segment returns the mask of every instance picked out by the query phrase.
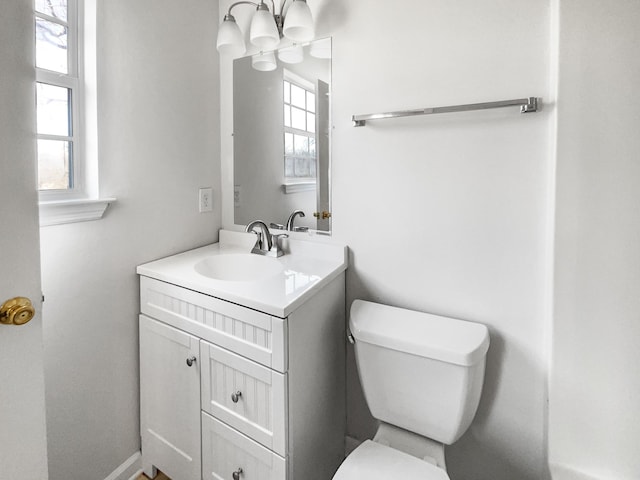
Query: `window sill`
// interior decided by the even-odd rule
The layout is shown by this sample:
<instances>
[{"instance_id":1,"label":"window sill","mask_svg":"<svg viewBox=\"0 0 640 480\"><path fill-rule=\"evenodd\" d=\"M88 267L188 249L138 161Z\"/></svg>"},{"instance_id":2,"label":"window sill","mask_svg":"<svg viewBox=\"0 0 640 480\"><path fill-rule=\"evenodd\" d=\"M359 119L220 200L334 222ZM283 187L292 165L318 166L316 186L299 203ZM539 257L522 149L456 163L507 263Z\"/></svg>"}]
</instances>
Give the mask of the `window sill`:
<instances>
[{"instance_id":1,"label":"window sill","mask_svg":"<svg viewBox=\"0 0 640 480\"><path fill-rule=\"evenodd\" d=\"M312 182L305 182L287 183L283 185L284 190L285 194L288 194L308 191L312 191L316 189L316 182L314 181Z\"/></svg>"},{"instance_id":2,"label":"window sill","mask_svg":"<svg viewBox=\"0 0 640 480\"><path fill-rule=\"evenodd\" d=\"M57 201L47 201L39 203L40 221L40 227L72 223L81 222L101 219L108 206L117 200L114 198L100 198L98 199L80 199Z\"/></svg>"}]
</instances>

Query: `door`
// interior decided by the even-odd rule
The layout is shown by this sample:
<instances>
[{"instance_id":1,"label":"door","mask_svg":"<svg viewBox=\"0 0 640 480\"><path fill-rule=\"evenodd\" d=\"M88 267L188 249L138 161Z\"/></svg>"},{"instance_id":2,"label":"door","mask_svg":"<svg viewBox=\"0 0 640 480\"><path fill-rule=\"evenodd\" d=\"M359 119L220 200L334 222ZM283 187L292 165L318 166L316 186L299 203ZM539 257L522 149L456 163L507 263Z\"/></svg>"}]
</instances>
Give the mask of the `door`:
<instances>
[{"instance_id":1,"label":"door","mask_svg":"<svg viewBox=\"0 0 640 480\"><path fill-rule=\"evenodd\" d=\"M33 9L31 0L0 1L0 142L0 305L12 297L29 297L36 308L35 318L22 326L0 324L0 480L42 480L47 478L42 330L40 269L39 260L39 236L35 158L35 77L33 53Z\"/></svg>"},{"instance_id":2,"label":"door","mask_svg":"<svg viewBox=\"0 0 640 480\"><path fill-rule=\"evenodd\" d=\"M171 478L185 480L199 480L201 476L200 391L200 368L199 339L182 331L140 314L140 389L141 417L142 457L145 474L153 479L157 468Z\"/></svg>"},{"instance_id":3,"label":"door","mask_svg":"<svg viewBox=\"0 0 640 480\"><path fill-rule=\"evenodd\" d=\"M330 177L331 175L330 160L330 141L331 131L329 91L329 85L318 79L316 86L316 126L317 138L316 145L318 161L316 185L318 218L317 216L317 230L322 231L331 231Z\"/></svg>"}]
</instances>

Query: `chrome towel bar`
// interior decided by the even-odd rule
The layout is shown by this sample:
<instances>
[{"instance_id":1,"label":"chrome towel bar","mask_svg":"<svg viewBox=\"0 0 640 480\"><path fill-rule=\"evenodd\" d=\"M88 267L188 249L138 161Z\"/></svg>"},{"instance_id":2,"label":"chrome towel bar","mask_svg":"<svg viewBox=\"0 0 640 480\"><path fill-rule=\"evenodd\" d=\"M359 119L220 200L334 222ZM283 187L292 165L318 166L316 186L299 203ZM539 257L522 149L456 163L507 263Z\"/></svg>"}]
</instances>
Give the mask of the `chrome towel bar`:
<instances>
[{"instance_id":1,"label":"chrome towel bar","mask_svg":"<svg viewBox=\"0 0 640 480\"><path fill-rule=\"evenodd\" d=\"M520 113L529 113L536 112L541 101L535 97L530 97L518 99L480 103L450 106L440 107L435 107L371 114L352 115L353 127L365 126L367 121L374 120L412 116L459 112L467 111L520 106Z\"/></svg>"}]
</instances>

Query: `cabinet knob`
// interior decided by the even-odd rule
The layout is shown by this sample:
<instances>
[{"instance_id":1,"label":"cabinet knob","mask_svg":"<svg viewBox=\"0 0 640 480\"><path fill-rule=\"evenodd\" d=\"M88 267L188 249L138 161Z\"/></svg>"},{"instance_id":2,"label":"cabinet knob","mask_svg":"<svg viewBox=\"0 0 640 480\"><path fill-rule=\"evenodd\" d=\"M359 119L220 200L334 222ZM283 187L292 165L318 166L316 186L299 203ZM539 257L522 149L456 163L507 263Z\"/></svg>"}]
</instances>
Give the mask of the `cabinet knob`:
<instances>
[{"instance_id":1,"label":"cabinet knob","mask_svg":"<svg viewBox=\"0 0 640 480\"><path fill-rule=\"evenodd\" d=\"M239 400L242 395L242 393L241 391L237 391L231 395L232 402L234 403L238 403ZM241 473L241 468L240 471Z\"/></svg>"},{"instance_id":2,"label":"cabinet knob","mask_svg":"<svg viewBox=\"0 0 640 480\"><path fill-rule=\"evenodd\" d=\"M190 368L197 360L198 359L194 356L193 356L186 359L186 363Z\"/></svg>"},{"instance_id":3,"label":"cabinet knob","mask_svg":"<svg viewBox=\"0 0 640 480\"><path fill-rule=\"evenodd\" d=\"M232 473L232 476L233 480L239 480L242 473L243 473L243 469L242 468L238 468L237 470Z\"/></svg>"}]
</instances>

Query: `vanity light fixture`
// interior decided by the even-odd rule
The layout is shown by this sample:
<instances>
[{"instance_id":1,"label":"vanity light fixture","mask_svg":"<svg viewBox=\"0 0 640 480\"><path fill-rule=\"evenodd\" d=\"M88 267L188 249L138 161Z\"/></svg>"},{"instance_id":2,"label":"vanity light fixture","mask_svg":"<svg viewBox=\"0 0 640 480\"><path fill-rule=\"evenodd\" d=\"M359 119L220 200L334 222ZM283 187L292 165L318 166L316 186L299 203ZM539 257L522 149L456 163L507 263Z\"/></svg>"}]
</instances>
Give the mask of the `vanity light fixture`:
<instances>
[{"instance_id":1,"label":"vanity light fixture","mask_svg":"<svg viewBox=\"0 0 640 480\"><path fill-rule=\"evenodd\" d=\"M331 59L331 38L325 38L311 43L309 53L312 57L320 59Z\"/></svg>"},{"instance_id":2,"label":"vanity light fixture","mask_svg":"<svg viewBox=\"0 0 640 480\"><path fill-rule=\"evenodd\" d=\"M272 71L276 69L277 65L274 52L270 51L268 52L260 52L252 56L251 60L252 66L255 70L266 72L267 71Z\"/></svg>"},{"instance_id":3,"label":"vanity light fixture","mask_svg":"<svg viewBox=\"0 0 640 480\"><path fill-rule=\"evenodd\" d=\"M298 44L293 44L292 46L284 48L278 50L278 59L284 63L293 64L301 63L304 59L304 53L302 45Z\"/></svg>"},{"instance_id":4,"label":"vanity light fixture","mask_svg":"<svg viewBox=\"0 0 640 480\"><path fill-rule=\"evenodd\" d=\"M271 10L263 0L258 3L242 0L232 4L219 27L217 41L217 49L221 54L236 57L247 52L243 34L238 26L234 17L231 12L234 7L243 4L253 5L256 9L251 21L249 36L250 42L262 51L275 50L283 36L297 43L304 43L313 39L315 32L312 15L306 0L282 0L279 15L276 11L275 0L271 0ZM287 3L291 3L285 14L285 7Z\"/></svg>"}]
</instances>

